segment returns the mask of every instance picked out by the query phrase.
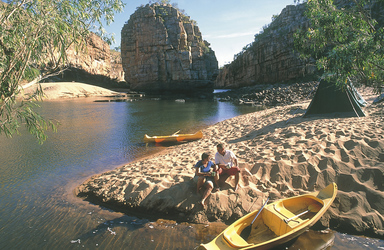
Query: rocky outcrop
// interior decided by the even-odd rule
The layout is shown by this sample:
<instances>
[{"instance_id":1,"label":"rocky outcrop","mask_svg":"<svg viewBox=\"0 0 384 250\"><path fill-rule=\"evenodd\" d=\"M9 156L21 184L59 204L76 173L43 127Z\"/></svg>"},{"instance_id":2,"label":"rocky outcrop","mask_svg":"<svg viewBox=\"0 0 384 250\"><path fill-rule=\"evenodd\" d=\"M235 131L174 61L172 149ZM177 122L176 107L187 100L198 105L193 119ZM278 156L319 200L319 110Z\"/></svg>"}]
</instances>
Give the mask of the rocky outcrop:
<instances>
[{"instance_id":1,"label":"rocky outcrop","mask_svg":"<svg viewBox=\"0 0 384 250\"><path fill-rule=\"evenodd\" d=\"M121 54L119 51L111 50L110 49L111 57L111 70L109 74L110 77L119 81L125 81L124 78L124 73L122 65Z\"/></svg>"},{"instance_id":2,"label":"rocky outcrop","mask_svg":"<svg viewBox=\"0 0 384 250\"><path fill-rule=\"evenodd\" d=\"M75 81L108 87L119 87L116 85L123 85L120 87L127 86L123 83L124 79L124 74L122 68L120 53L111 51L109 45L94 33L90 33L89 37L86 40L86 45L81 51L71 46L67 52L67 70L57 76L51 77L43 81Z\"/></svg>"},{"instance_id":3,"label":"rocky outcrop","mask_svg":"<svg viewBox=\"0 0 384 250\"><path fill-rule=\"evenodd\" d=\"M115 78L120 81L124 81L121 63L121 58L119 61L119 56L115 54L111 55L110 46L98 36L91 32L86 41L86 47L83 52L79 52L75 49L70 49L67 54L68 60L68 64L73 68L81 69L88 73L92 75L101 75L106 76L111 78Z\"/></svg>"},{"instance_id":4,"label":"rocky outcrop","mask_svg":"<svg viewBox=\"0 0 384 250\"><path fill-rule=\"evenodd\" d=\"M121 48L122 60L126 82L130 84L132 90L144 91L148 93L193 93L200 92L205 93L213 92L213 81L217 75L218 65L215 54L209 47L209 43L203 40L201 32L195 22L175 8L170 5L160 4L155 4L139 7L122 29L121 34Z\"/></svg>"},{"instance_id":5,"label":"rocky outcrop","mask_svg":"<svg viewBox=\"0 0 384 250\"><path fill-rule=\"evenodd\" d=\"M82 69L91 74L100 75L109 75L111 68L111 57L109 45L100 38L100 37L93 33L90 34L86 41L86 47L84 52L79 52L73 48L68 51L67 56L68 60L68 64L76 68Z\"/></svg>"},{"instance_id":6,"label":"rocky outcrop","mask_svg":"<svg viewBox=\"0 0 384 250\"><path fill-rule=\"evenodd\" d=\"M318 82L314 81L309 82L289 84L262 84L258 85L239 88L226 92L216 93L215 97L219 99L219 101L227 101L241 104L246 105L250 105L254 106L265 107L282 106L291 105L298 102L312 99L316 91L316 86Z\"/></svg>"},{"instance_id":7,"label":"rocky outcrop","mask_svg":"<svg viewBox=\"0 0 384 250\"><path fill-rule=\"evenodd\" d=\"M234 61L230 64L225 66L220 72L215 83L215 88L234 88L259 84L268 84L294 80L315 73L315 66L309 66L303 61L299 57L298 53L294 52L294 42L293 33L300 27L307 27L309 24L308 19L304 16L305 4L291 5L283 9L280 15L276 17L270 25L264 29L263 33L257 35L254 42L246 46L243 51L236 55Z\"/></svg>"}]
</instances>

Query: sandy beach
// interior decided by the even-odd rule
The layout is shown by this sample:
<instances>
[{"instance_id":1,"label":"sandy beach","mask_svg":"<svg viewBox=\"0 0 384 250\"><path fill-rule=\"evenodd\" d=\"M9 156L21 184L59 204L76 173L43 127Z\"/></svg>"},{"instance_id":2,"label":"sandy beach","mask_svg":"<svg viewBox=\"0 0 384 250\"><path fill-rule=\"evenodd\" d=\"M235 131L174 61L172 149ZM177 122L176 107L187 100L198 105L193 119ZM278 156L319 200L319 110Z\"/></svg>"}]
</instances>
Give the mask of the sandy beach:
<instances>
[{"instance_id":1,"label":"sandy beach","mask_svg":"<svg viewBox=\"0 0 384 250\"><path fill-rule=\"evenodd\" d=\"M44 93L44 100L51 100L67 98L92 97L93 96L110 96L118 94L118 93L105 88L100 87L78 82L49 82L47 83L40 83L42 89ZM35 85L24 87L21 93L22 95L26 95L31 94L35 91L38 85L34 84Z\"/></svg>"},{"instance_id":2,"label":"sandy beach","mask_svg":"<svg viewBox=\"0 0 384 250\"><path fill-rule=\"evenodd\" d=\"M354 118L302 118L310 100L297 104L269 109L236 117L218 123L203 130L204 136L201 140L168 147L160 153L135 161L109 172L94 176L85 182L75 190L77 195L95 203L105 205L120 211L132 212L133 211L192 222L203 223L210 221L219 221L230 222L248 213L250 209L260 208L264 198L269 197L271 201L278 199L321 189L331 182L336 182L339 188L338 195L332 206L317 224L342 232L371 236L380 238L384 236L384 188L382 183L384 170L384 135L383 104L365 106L366 117ZM232 188L234 184L234 177L219 191L211 194L204 209L199 203L200 196L195 190L193 165L200 159L202 152L210 152L213 157L218 142L223 142L237 155L241 170L240 189L234 192ZM359 91L370 104L376 96L369 90Z\"/></svg>"}]
</instances>

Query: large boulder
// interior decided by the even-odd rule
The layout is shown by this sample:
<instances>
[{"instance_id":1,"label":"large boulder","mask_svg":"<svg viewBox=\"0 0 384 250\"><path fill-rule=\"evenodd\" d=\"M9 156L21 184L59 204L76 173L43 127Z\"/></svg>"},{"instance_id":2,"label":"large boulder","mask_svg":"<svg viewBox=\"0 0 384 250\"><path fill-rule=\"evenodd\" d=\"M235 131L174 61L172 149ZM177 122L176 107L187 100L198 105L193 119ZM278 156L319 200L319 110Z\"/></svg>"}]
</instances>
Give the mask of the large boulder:
<instances>
[{"instance_id":1,"label":"large boulder","mask_svg":"<svg viewBox=\"0 0 384 250\"><path fill-rule=\"evenodd\" d=\"M175 8L170 5L156 3L140 7L131 15L129 20L122 29L121 34L121 47L122 61L126 82L130 84L132 90L144 91L148 93L182 93L186 94L199 93L213 93L213 83L218 71L218 63L214 52L209 47L209 43L203 40L199 29L195 22Z\"/></svg>"}]
</instances>

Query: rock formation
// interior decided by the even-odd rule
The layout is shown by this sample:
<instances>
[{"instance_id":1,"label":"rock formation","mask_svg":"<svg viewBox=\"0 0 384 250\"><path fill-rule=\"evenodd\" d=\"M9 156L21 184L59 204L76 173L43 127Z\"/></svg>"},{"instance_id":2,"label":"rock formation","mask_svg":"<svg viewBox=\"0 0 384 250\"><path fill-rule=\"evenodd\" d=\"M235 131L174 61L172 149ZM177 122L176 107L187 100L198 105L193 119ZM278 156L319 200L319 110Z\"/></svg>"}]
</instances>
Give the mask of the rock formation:
<instances>
[{"instance_id":1,"label":"rock formation","mask_svg":"<svg viewBox=\"0 0 384 250\"><path fill-rule=\"evenodd\" d=\"M82 69L91 74L96 75L101 75L106 76L119 81L124 81L124 76L121 63L121 59L118 55L112 54L110 50L110 46L98 36L91 32L86 42L87 44L86 52L78 54L75 50L71 50L68 55L69 64L76 68Z\"/></svg>"},{"instance_id":2,"label":"rock formation","mask_svg":"<svg viewBox=\"0 0 384 250\"><path fill-rule=\"evenodd\" d=\"M219 101L224 101L237 103L245 105L249 105L262 107L267 108L265 107L282 106L291 105L300 101L308 100L312 99L316 91L316 87L319 82L314 81L302 83L288 84L279 83L281 84L262 84L251 86L244 87L225 92L217 93L216 92L215 97L219 99Z\"/></svg>"},{"instance_id":3,"label":"rock formation","mask_svg":"<svg viewBox=\"0 0 384 250\"><path fill-rule=\"evenodd\" d=\"M122 65L121 54L119 51L111 50L110 49L111 57L111 69L109 73L109 76L114 79L116 79L120 81L125 81L124 78L124 73Z\"/></svg>"},{"instance_id":4,"label":"rock formation","mask_svg":"<svg viewBox=\"0 0 384 250\"><path fill-rule=\"evenodd\" d=\"M86 41L86 46L83 50L79 51L72 47L67 52L68 65L69 69L65 71L57 77L50 77L45 81L76 81L98 85L106 86L111 85L115 85L119 82L124 81L124 74L122 69L121 58L118 52L112 53L108 44L95 34L91 32Z\"/></svg>"},{"instance_id":5,"label":"rock formation","mask_svg":"<svg viewBox=\"0 0 384 250\"><path fill-rule=\"evenodd\" d=\"M131 15L129 20L122 29L121 34L121 47L122 61L125 74L125 81L131 85L131 89L135 90L144 91L148 93L178 93L189 94L193 92L208 93L213 93L213 81L217 75L218 65L216 57L214 53L209 47L209 43L203 40L201 32L195 22L175 8L170 5L156 3L140 7Z\"/></svg>"},{"instance_id":6,"label":"rock formation","mask_svg":"<svg viewBox=\"0 0 384 250\"><path fill-rule=\"evenodd\" d=\"M100 38L100 37L93 33L90 34L86 41L87 46L84 52L79 52L74 49L70 49L67 54L68 60L68 64L76 68L83 69L89 73L94 74L104 75L108 75L110 71L111 67L111 58L109 45Z\"/></svg>"},{"instance_id":7,"label":"rock formation","mask_svg":"<svg viewBox=\"0 0 384 250\"><path fill-rule=\"evenodd\" d=\"M215 83L215 88L234 88L259 84L268 84L275 83L297 79L314 73L315 69L313 66L306 66L305 62L300 59L297 53L294 52L294 44L293 33L300 27L307 27L309 23L304 14L306 4L292 5L285 7L279 16L275 17L272 23L264 29L263 33L256 35L253 43L246 46L243 51L235 55L235 60L230 64L225 66L220 72Z\"/></svg>"}]
</instances>

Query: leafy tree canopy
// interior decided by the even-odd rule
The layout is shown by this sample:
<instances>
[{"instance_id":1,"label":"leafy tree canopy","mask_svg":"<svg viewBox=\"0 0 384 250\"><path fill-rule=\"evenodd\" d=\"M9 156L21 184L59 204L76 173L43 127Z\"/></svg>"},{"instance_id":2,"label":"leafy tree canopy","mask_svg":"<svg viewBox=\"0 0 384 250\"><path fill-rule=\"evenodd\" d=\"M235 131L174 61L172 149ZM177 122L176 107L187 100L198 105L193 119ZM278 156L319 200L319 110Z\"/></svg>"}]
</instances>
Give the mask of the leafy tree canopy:
<instances>
[{"instance_id":1,"label":"leafy tree canopy","mask_svg":"<svg viewBox=\"0 0 384 250\"><path fill-rule=\"evenodd\" d=\"M50 126L55 129L54 123L46 120L32 109L43 94L40 88L32 95L20 101L16 101L16 96L22 91L21 84L31 81L37 82L62 68L66 62L66 51L71 47L80 50L89 34L90 30L96 30L99 35L108 40L103 28L103 20L107 25L112 22L116 11L121 12L124 6L121 0L97 0L93 1L85 0L10 0L5 3L0 1L0 83L0 134L4 134L10 137L23 125L42 143L46 138L44 131Z\"/></svg>"},{"instance_id":2,"label":"leafy tree canopy","mask_svg":"<svg viewBox=\"0 0 384 250\"><path fill-rule=\"evenodd\" d=\"M383 86L384 70L384 34L383 25L380 25L375 18L374 10L379 8L384 2L383 0L360 0L340 1L326 0L308 0L306 14L310 21L309 27L303 28L295 33L295 47L300 53L303 58L307 58L311 57L316 60L317 67L323 72L324 76L331 78L339 84L343 84L350 80L354 80L367 86L373 86L379 92Z\"/></svg>"}]
</instances>

